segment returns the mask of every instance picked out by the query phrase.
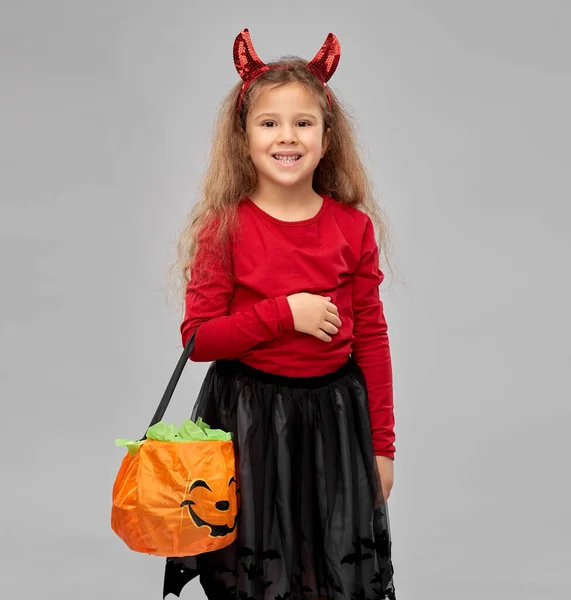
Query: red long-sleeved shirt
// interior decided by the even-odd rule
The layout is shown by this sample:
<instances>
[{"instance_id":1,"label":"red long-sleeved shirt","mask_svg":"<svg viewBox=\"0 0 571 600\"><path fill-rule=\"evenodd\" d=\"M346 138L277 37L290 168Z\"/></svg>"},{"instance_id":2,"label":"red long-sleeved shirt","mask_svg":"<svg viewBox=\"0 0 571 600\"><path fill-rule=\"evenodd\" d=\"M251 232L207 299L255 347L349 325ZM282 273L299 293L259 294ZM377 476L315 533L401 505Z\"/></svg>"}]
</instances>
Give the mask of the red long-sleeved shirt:
<instances>
[{"instance_id":1,"label":"red long-sleeved shirt","mask_svg":"<svg viewBox=\"0 0 571 600\"><path fill-rule=\"evenodd\" d=\"M201 362L235 358L260 370L287 376L318 376L334 371L344 364L351 353L363 372L367 386L372 435L375 454L394 458L395 447L392 368L390 346L379 288L384 276L378 265L378 248L371 219L363 212L323 194L323 206L313 218L294 222L282 221L268 214L246 197L238 205L239 231L225 250L229 252L232 275L222 268L215 254L221 252L208 242L213 230L205 228L199 238L196 261L186 293L186 311L181 327L183 346L199 325L191 360ZM329 296L338 309L342 325L329 343L295 330L293 316L286 296L300 292ZM201 274L201 261L209 268Z\"/></svg>"}]
</instances>

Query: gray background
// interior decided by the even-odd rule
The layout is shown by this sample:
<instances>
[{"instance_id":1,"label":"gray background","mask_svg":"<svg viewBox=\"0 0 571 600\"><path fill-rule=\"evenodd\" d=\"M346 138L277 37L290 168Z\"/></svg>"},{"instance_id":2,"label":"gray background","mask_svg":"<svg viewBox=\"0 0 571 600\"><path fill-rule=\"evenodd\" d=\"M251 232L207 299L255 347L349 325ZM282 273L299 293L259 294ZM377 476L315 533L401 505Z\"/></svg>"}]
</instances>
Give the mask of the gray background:
<instances>
[{"instance_id":1,"label":"gray background","mask_svg":"<svg viewBox=\"0 0 571 600\"><path fill-rule=\"evenodd\" d=\"M342 41L341 65L330 83L358 118L360 143L393 230L395 277L382 288L393 349L397 430L396 480L390 501L398 600L571 598L569 536L569 231L570 55L568 2L481 1L253 2L23 0L1 3L1 326L2 463L0 597L13 599L157 599L162 597L163 559L133 553L110 531L109 518L112 484L124 451L114 447L115 437L140 437L152 415L180 352L179 314L165 303L164 282L182 220L195 199L218 102L237 78L231 55L234 36L246 26L263 61L291 52L311 59L330 30ZM190 364L166 416L174 423L187 417L207 364ZM205 598L196 580L184 590L182 598Z\"/></svg>"}]
</instances>

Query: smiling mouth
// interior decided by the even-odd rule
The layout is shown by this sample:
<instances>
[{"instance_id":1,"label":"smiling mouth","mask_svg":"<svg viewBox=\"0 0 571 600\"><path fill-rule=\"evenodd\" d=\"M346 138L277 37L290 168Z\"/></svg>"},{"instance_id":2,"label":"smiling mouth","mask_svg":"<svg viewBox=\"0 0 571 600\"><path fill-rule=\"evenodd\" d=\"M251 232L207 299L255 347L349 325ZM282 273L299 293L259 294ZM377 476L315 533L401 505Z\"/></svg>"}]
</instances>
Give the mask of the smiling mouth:
<instances>
[{"instance_id":1,"label":"smiling mouth","mask_svg":"<svg viewBox=\"0 0 571 600\"><path fill-rule=\"evenodd\" d=\"M235 516L233 524L231 527L227 525L214 525L207 522L198 516L191 506L195 504L192 500L186 500L181 503L180 507L187 506L190 515L197 527L207 526L211 530L210 537L222 537L234 532L237 524L238 515Z\"/></svg>"},{"instance_id":2,"label":"smiling mouth","mask_svg":"<svg viewBox=\"0 0 571 600\"><path fill-rule=\"evenodd\" d=\"M292 164L298 161L302 156L303 155L286 156L276 155L272 155L274 159L283 164Z\"/></svg>"}]
</instances>

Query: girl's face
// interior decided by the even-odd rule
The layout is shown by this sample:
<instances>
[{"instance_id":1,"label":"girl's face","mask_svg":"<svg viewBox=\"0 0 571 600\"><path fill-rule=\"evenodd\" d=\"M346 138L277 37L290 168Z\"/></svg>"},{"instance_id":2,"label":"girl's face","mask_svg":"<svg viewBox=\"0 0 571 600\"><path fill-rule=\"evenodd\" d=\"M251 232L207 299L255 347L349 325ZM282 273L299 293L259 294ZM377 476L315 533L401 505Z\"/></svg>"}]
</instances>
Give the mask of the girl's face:
<instances>
[{"instance_id":1,"label":"girl's face","mask_svg":"<svg viewBox=\"0 0 571 600\"><path fill-rule=\"evenodd\" d=\"M267 87L250 106L246 121L246 133L249 153L258 175L258 186L263 188L281 186L303 188L305 184L311 189L314 171L325 153L329 140L329 130L324 136L324 124L321 109L317 99L301 84L293 83L280 86Z\"/></svg>"}]
</instances>

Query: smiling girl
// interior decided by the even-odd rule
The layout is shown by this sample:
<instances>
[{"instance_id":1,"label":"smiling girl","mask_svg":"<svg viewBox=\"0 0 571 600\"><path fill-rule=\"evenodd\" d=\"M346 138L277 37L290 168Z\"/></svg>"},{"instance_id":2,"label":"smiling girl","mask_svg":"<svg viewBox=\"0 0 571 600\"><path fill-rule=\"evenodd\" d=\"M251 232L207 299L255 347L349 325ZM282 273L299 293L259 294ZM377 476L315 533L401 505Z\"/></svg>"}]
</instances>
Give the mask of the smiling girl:
<instances>
[{"instance_id":1,"label":"smiling girl","mask_svg":"<svg viewBox=\"0 0 571 600\"><path fill-rule=\"evenodd\" d=\"M175 268L183 279L185 310L181 328L183 346L196 331L191 361L211 362L191 416L233 434L240 494L237 540L223 549L195 556L167 559L163 595L179 595L186 583L198 575L208 599L395 599L387 501L393 485L394 431L391 354L379 286L385 277L379 267L379 248L384 249L387 232L357 149L354 133L344 109L327 84L339 63L339 40L331 33L312 62L295 57L264 64L254 50L247 29L234 40L234 61L241 79L222 104L202 193L181 235Z\"/></svg>"}]
</instances>

